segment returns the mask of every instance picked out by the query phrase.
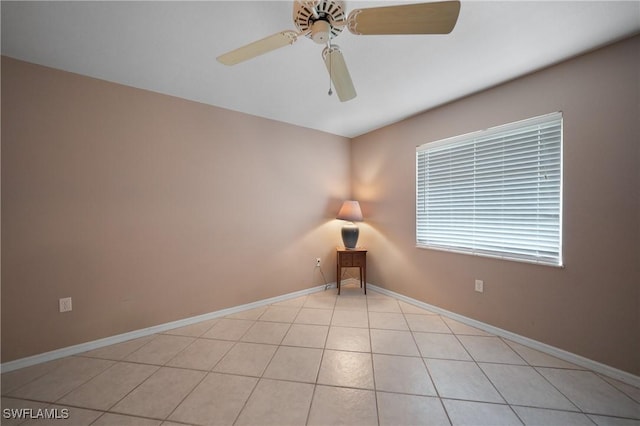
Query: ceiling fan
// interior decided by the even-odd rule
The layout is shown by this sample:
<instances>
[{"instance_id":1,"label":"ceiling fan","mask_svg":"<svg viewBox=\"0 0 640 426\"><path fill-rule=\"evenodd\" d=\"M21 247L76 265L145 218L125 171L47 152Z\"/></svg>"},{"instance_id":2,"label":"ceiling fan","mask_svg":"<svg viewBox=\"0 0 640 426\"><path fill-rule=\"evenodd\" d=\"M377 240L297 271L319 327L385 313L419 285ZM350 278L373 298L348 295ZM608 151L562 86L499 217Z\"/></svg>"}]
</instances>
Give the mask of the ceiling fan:
<instances>
[{"instance_id":1,"label":"ceiling fan","mask_svg":"<svg viewBox=\"0 0 640 426\"><path fill-rule=\"evenodd\" d=\"M459 14L460 4L458 0L356 9L345 15L344 1L332 0L295 0L293 6L293 20L298 31L284 30L221 55L216 59L224 65L234 65L285 46L293 44L301 34L319 44L326 44L322 56L340 101L344 102L356 98L356 92L340 48L331 42L346 28L353 34L360 35L425 34L448 34L453 30ZM330 87L329 95L333 94Z\"/></svg>"}]
</instances>

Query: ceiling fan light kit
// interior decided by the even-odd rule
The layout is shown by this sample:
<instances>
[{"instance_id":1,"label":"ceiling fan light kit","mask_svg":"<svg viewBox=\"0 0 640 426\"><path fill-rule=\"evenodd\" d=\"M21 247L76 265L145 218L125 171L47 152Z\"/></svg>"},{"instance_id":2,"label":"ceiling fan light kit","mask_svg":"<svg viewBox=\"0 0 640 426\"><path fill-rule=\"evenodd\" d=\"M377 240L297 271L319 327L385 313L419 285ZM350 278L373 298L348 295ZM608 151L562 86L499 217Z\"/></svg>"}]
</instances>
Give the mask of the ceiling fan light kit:
<instances>
[{"instance_id":1,"label":"ceiling fan light kit","mask_svg":"<svg viewBox=\"0 0 640 426\"><path fill-rule=\"evenodd\" d=\"M312 25L311 30L311 39L315 42L319 44L325 44L329 42L331 37L330 33L331 29L331 25L326 21L322 20L318 20Z\"/></svg>"},{"instance_id":2,"label":"ceiling fan light kit","mask_svg":"<svg viewBox=\"0 0 640 426\"><path fill-rule=\"evenodd\" d=\"M356 92L343 55L338 46L332 44L332 40L340 34L345 27L353 34L360 35L425 34L449 34L456 25L461 3L457 0L429 3L421 3L360 9L353 10L347 17L343 1L333 0L295 0L293 6L293 21L299 31L285 30L218 56L217 60L226 65L234 65L296 42L299 36L303 35L319 44L326 44L322 56L340 101L345 102L356 97Z\"/></svg>"}]
</instances>

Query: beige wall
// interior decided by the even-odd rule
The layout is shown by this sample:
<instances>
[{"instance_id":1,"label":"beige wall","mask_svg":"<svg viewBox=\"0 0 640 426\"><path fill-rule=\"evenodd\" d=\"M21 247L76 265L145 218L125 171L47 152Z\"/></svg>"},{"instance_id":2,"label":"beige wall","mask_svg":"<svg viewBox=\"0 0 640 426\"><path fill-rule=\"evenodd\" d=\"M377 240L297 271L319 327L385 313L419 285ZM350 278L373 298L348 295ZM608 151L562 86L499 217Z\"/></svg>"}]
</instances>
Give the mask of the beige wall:
<instances>
[{"instance_id":1,"label":"beige wall","mask_svg":"<svg viewBox=\"0 0 640 426\"><path fill-rule=\"evenodd\" d=\"M328 281L335 281L333 248L340 242L339 223L333 219L342 200L350 195L349 140L340 137L42 67L2 57L2 362L308 288L325 282L315 268L315 257L323 257L323 271ZM72 296L73 312L58 313L58 298Z\"/></svg>"},{"instance_id":2,"label":"beige wall","mask_svg":"<svg viewBox=\"0 0 640 426\"><path fill-rule=\"evenodd\" d=\"M640 80L640 36L486 91L352 140L352 187L355 198L361 200L367 223L361 232L362 243L370 249L368 281L402 294L633 373L640 374ZM425 143L555 111L562 111L564 116L564 269L415 248L415 146ZM484 294L474 293L475 278L484 279Z\"/></svg>"},{"instance_id":3,"label":"beige wall","mask_svg":"<svg viewBox=\"0 0 640 426\"><path fill-rule=\"evenodd\" d=\"M333 247L339 243L339 222L332 220L341 200L352 194L362 202L366 222L361 225L361 243L370 249L368 281L397 292L640 375L640 150L639 63L640 37L631 39L354 139L350 144L347 139L21 62L2 57L2 362L290 292L324 283L314 267L316 257L323 257L323 272L329 282L335 280ZM564 269L545 267L415 248L415 145L558 110L564 112ZM73 312L58 314L57 298L73 296ZM486 281L483 295L472 291L475 277Z\"/></svg>"}]
</instances>

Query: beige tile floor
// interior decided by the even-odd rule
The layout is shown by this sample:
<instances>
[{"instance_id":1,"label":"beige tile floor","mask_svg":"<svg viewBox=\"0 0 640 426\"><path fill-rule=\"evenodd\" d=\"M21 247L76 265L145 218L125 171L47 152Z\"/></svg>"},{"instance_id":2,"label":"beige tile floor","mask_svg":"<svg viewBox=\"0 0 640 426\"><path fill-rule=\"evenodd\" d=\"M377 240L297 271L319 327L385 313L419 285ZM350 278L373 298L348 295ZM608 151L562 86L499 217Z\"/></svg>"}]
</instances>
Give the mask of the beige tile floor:
<instances>
[{"instance_id":1,"label":"beige tile floor","mask_svg":"<svg viewBox=\"0 0 640 426\"><path fill-rule=\"evenodd\" d=\"M640 389L606 377L371 290L367 296L351 282L338 297L335 289L278 303L3 374L1 383L3 418L8 408L46 409L68 410L68 420L24 420L1 418L4 425L238 425L640 425Z\"/></svg>"}]
</instances>

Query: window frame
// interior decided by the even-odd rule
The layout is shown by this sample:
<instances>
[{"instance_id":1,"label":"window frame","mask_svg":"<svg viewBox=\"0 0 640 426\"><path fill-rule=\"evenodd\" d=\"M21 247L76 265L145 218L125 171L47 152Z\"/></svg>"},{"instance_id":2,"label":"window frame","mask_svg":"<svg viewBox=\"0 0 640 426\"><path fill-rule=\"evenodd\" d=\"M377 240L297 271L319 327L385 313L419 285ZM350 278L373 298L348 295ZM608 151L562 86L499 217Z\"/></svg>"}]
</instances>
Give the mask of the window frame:
<instances>
[{"instance_id":1,"label":"window frame","mask_svg":"<svg viewBox=\"0 0 640 426\"><path fill-rule=\"evenodd\" d=\"M486 129L423 144L416 147L416 169L415 182L416 186L415 225L416 248L438 250L494 258L558 267L564 267L563 252L563 190L564 186L563 157L564 144L563 125L563 113L559 111ZM465 166L474 165L472 194L475 200L479 193L476 184L479 179L474 166L481 161L477 159L475 150L481 143L501 143L496 141L518 133L524 135L537 125L539 129L550 124L559 128L559 136L552 142L558 145L553 155L557 155L557 162L552 163L557 169L557 200L553 205L557 205L553 218L552 226L557 226L557 241L553 235L556 251L551 252L555 257L539 253L535 255L512 252L517 248L511 247L512 251L488 250L475 242L462 246L454 244L455 236L449 235L450 244L434 244L435 238L431 236L432 242L427 241L427 206L429 198L426 165L427 159L423 165L426 171L421 171L421 153L432 152L449 148L452 153L454 149L462 150L471 146L474 150L473 161L463 160L460 164ZM476 204L474 200L471 219L463 224L471 226L474 234L479 230L477 217L481 214L476 211ZM539 135L537 139L537 154L539 159L544 149L540 147L545 138ZM540 201L544 197L539 194L529 200L538 200L538 212L542 209ZM538 217L530 222L540 227L546 223ZM520 233L520 245L525 241L522 237L530 234ZM504 242L507 233L503 233L499 239ZM531 175L538 174L538 181L541 168L536 172L531 171ZM452 211L456 206L453 200L450 204ZM507 146L507 142L503 142L502 149ZM544 241L546 237L540 237L538 241ZM468 236L461 239L474 240ZM502 183L506 182L502 173ZM431 208L432 218L435 208ZM498 155L497 149L492 155ZM537 178L531 177L532 181Z\"/></svg>"}]
</instances>

